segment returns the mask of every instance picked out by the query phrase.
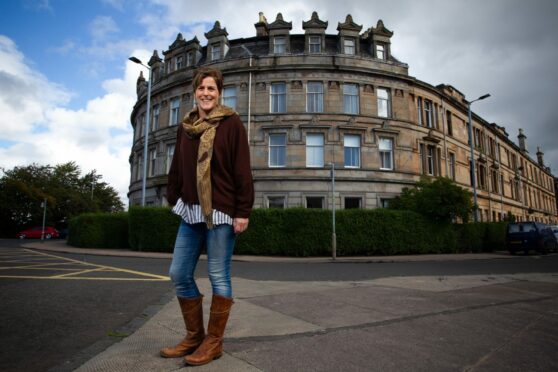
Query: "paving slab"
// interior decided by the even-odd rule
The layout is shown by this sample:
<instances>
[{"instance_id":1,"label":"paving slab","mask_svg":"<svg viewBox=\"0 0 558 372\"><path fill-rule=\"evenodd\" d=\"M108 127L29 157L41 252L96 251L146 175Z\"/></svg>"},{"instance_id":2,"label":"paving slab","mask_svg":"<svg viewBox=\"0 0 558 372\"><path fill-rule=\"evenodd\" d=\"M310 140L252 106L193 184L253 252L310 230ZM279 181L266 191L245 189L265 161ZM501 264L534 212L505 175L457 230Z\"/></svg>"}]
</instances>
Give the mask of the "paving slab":
<instances>
[{"instance_id":1,"label":"paving slab","mask_svg":"<svg viewBox=\"0 0 558 372\"><path fill-rule=\"evenodd\" d=\"M424 371L466 370L471 371L558 370L558 286L553 275L531 274L533 275L476 276L442 279L436 276L416 278L391 278L357 282L294 282L256 281L234 278L235 301L226 333L224 356L206 366L196 367L197 371ZM80 367L77 371L175 371L185 367L182 359L162 359L157 354L161 347L174 344L183 336L184 329L177 302L174 298L132 335L113 345ZM197 281L202 293L212 293L207 278ZM207 321L210 300L206 297L204 308Z\"/></svg>"}]
</instances>

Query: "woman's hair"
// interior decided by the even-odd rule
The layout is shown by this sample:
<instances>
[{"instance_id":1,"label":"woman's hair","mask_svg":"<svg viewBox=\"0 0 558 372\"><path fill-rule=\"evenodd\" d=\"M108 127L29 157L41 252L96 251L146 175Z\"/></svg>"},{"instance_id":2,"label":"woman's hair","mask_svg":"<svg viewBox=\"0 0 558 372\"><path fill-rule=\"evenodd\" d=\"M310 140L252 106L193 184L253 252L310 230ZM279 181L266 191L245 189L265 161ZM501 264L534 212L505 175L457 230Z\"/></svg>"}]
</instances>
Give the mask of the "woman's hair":
<instances>
[{"instance_id":1,"label":"woman's hair","mask_svg":"<svg viewBox=\"0 0 558 372\"><path fill-rule=\"evenodd\" d=\"M205 78L210 77L214 79L218 89L220 95L222 93L223 85L223 80L222 73L217 69L209 67L201 67L195 72L194 77L192 83L194 90L194 92L197 88Z\"/></svg>"}]
</instances>

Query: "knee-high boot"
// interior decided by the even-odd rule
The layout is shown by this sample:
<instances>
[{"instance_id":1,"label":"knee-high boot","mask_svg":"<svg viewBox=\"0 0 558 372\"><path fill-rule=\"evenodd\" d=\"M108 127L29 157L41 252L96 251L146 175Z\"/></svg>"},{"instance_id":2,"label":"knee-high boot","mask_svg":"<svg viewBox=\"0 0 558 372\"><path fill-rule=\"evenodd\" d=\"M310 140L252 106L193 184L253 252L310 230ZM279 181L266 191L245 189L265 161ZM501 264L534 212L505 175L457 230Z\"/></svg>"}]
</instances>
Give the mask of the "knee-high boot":
<instances>
[{"instance_id":1,"label":"knee-high boot","mask_svg":"<svg viewBox=\"0 0 558 372\"><path fill-rule=\"evenodd\" d=\"M233 299L217 295L213 295L207 334L202 343L193 354L186 356L185 360L187 364L194 365L201 365L206 364L218 358L222 355L223 347L223 338L231 307L233 303Z\"/></svg>"},{"instance_id":2,"label":"knee-high boot","mask_svg":"<svg viewBox=\"0 0 558 372\"><path fill-rule=\"evenodd\" d=\"M203 296L200 295L199 297L190 299L190 298L177 297L179 302L185 325L186 331L186 335L182 341L173 347L168 347L160 350L160 356L167 358L175 358L185 356L195 351L200 346L204 339L205 333L203 319L203 311L202 304Z\"/></svg>"}]
</instances>

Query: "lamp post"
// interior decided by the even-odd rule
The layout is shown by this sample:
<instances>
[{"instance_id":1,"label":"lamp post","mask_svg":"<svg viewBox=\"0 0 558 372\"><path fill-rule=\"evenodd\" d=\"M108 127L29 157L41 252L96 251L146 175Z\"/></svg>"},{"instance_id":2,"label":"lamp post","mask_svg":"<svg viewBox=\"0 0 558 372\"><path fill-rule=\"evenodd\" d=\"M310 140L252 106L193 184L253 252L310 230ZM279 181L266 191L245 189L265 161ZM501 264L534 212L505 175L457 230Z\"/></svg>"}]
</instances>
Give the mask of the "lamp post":
<instances>
[{"instance_id":1,"label":"lamp post","mask_svg":"<svg viewBox=\"0 0 558 372\"><path fill-rule=\"evenodd\" d=\"M145 206L146 186L147 171L148 153L148 143L150 124L150 101L151 91L152 69L150 66L144 64L136 57L133 56L128 59L133 62L141 65L145 67L149 70L148 86L147 95L147 108L146 112L147 118L146 120L144 145L143 162L142 192L141 197L141 207Z\"/></svg>"},{"instance_id":2,"label":"lamp post","mask_svg":"<svg viewBox=\"0 0 558 372\"><path fill-rule=\"evenodd\" d=\"M478 213L477 196L476 175L475 166L474 145L473 134L472 121L471 104L477 101L479 101L490 97L490 94L486 94L472 101L468 102L468 112L469 134L470 145L471 167L471 177L473 189L473 195L474 207L473 218L474 222L478 222Z\"/></svg>"},{"instance_id":3,"label":"lamp post","mask_svg":"<svg viewBox=\"0 0 558 372\"><path fill-rule=\"evenodd\" d=\"M335 203L335 163L331 162L333 163L330 163L331 167L332 190L332 259L335 260L336 258L336 235L335 210L336 212Z\"/></svg>"}]
</instances>

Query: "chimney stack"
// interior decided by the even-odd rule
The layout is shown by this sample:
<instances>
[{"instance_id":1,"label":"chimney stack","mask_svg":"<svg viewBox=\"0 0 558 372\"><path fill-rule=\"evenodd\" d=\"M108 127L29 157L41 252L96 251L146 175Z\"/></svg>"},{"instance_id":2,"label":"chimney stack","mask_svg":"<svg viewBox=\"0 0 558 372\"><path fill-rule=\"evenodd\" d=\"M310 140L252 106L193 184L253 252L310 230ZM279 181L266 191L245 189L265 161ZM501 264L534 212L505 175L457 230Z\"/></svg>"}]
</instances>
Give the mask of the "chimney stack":
<instances>
[{"instance_id":1,"label":"chimney stack","mask_svg":"<svg viewBox=\"0 0 558 372\"><path fill-rule=\"evenodd\" d=\"M254 24L257 34L258 37L264 36L268 36L268 24L263 12L259 12L259 19L258 23Z\"/></svg>"},{"instance_id":2,"label":"chimney stack","mask_svg":"<svg viewBox=\"0 0 558 372\"><path fill-rule=\"evenodd\" d=\"M544 167L544 160L543 156L544 154L545 153L541 152L540 147L537 147L537 151L536 155L537 155L538 164L542 167Z\"/></svg>"},{"instance_id":3,"label":"chimney stack","mask_svg":"<svg viewBox=\"0 0 558 372\"><path fill-rule=\"evenodd\" d=\"M526 146L526 137L524 133L523 134L523 129L520 128L518 138L520 150L523 152L528 152Z\"/></svg>"}]
</instances>

